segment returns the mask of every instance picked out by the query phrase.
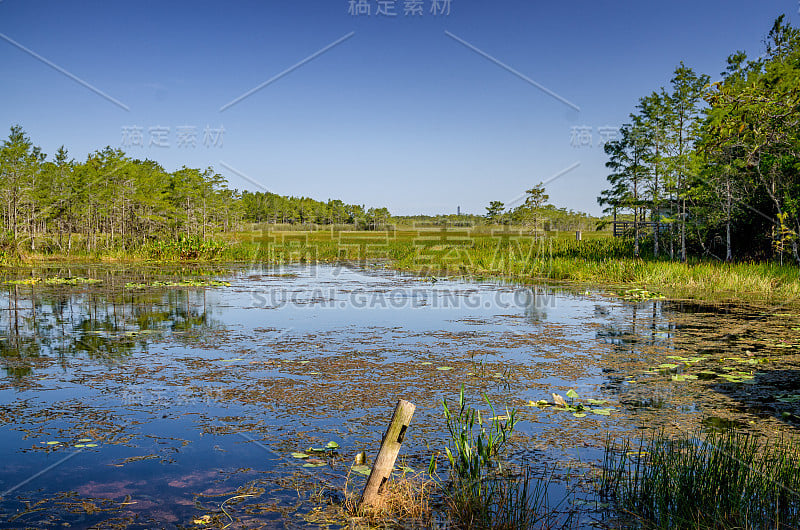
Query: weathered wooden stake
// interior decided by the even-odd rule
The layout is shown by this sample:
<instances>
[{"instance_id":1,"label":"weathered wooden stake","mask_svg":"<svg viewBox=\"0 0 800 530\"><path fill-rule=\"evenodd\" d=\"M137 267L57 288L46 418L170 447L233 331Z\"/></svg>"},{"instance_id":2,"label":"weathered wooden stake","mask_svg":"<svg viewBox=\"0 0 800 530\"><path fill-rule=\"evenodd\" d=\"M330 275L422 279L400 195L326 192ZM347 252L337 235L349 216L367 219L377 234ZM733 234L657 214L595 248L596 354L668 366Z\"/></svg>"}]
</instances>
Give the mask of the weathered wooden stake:
<instances>
[{"instance_id":1,"label":"weathered wooden stake","mask_svg":"<svg viewBox=\"0 0 800 530\"><path fill-rule=\"evenodd\" d=\"M405 400L399 400L395 410L390 424L383 438L379 452L359 502L359 507L373 503L382 493L383 487L393 471L394 465L415 409L415 405Z\"/></svg>"}]
</instances>

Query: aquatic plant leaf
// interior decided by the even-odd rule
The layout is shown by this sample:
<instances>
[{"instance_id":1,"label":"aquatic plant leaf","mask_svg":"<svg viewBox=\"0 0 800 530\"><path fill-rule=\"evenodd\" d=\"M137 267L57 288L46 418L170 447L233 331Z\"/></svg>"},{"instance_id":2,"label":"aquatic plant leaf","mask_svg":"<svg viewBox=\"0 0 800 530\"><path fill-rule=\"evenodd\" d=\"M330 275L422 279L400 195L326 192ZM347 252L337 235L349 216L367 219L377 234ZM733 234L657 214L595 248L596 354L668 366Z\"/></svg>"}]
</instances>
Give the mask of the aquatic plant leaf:
<instances>
[{"instance_id":1,"label":"aquatic plant leaf","mask_svg":"<svg viewBox=\"0 0 800 530\"><path fill-rule=\"evenodd\" d=\"M369 466L365 465L355 465L351 467L351 471L358 473L362 475L369 476L371 473L371 469Z\"/></svg>"},{"instance_id":2,"label":"aquatic plant leaf","mask_svg":"<svg viewBox=\"0 0 800 530\"><path fill-rule=\"evenodd\" d=\"M331 449L337 449L339 448L339 444L334 441L329 441L326 446L326 448Z\"/></svg>"},{"instance_id":3,"label":"aquatic plant leaf","mask_svg":"<svg viewBox=\"0 0 800 530\"><path fill-rule=\"evenodd\" d=\"M569 398L573 399L577 399L579 396L575 390L571 389L567 391L566 396Z\"/></svg>"},{"instance_id":4,"label":"aquatic plant leaf","mask_svg":"<svg viewBox=\"0 0 800 530\"><path fill-rule=\"evenodd\" d=\"M600 415L609 416L610 416L612 409L608 408L598 408L594 409L590 409L592 413Z\"/></svg>"},{"instance_id":5,"label":"aquatic plant leaf","mask_svg":"<svg viewBox=\"0 0 800 530\"><path fill-rule=\"evenodd\" d=\"M572 414L574 415L573 416L577 418L581 418L586 417L586 415L585 413L577 412Z\"/></svg>"},{"instance_id":6,"label":"aquatic plant leaf","mask_svg":"<svg viewBox=\"0 0 800 530\"><path fill-rule=\"evenodd\" d=\"M435 369L441 371L448 371L453 369L452 367L446 366L439 366Z\"/></svg>"},{"instance_id":7,"label":"aquatic plant leaf","mask_svg":"<svg viewBox=\"0 0 800 530\"><path fill-rule=\"evenodd\" d=\"M90 447L90 448L94 447L98 447L98 444L92 443L88 443L90 444L86 444L86 447Z\"/></svg>"},{"instance_id":8,"label":"aquatic plant leaf","mask_svg":"<svg viewBox=\"0 0 800 530\"><path fill-rule=\"evenodd\" d=\"M293 452L292 451L291 456L298 459L306 459L310 457L308 454L300 452Z\"/></svg>"},{"instance_id":9,"label":"aquatic plant leaf","mask_svg":"<svg viewBox=\"0 0 800 530\"><path fill-rule=\"evenodd\" d=\"M589 398L591 399L587 399L588 404L593 405L602 405L608 402L605 400L597 399Z\"/></svg>"}]
</instances>

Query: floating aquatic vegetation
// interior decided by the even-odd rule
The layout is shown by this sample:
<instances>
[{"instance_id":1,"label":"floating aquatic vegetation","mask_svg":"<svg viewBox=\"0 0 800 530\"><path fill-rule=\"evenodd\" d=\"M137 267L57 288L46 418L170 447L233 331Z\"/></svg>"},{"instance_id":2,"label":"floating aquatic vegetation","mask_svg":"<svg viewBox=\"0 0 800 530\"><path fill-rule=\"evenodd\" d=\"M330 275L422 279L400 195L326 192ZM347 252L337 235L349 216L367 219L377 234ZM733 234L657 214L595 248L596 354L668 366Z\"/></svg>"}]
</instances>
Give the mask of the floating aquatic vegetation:
<instances>
[{"instance_id":1,"label":"floating aquatic vegetation","mask_svg":"<svg viewBox=\"0 0 800 530\"><path fill-rule=\"evenodd\" d=\"M566 394L569 399L569 403L560 395L556 393L552 393L553 403L549 403L545 400L533 401L529 401L529 406L541 408L554 407L553 410L566 411L571 412L574 417L579 418L586 417L587 413L591 413L604 416L610 416L615 407L597 407L608 402L604 400L592 399L586 399L586 405L579 403L574 402L580 397L574 389L570 389ZM592 407L587 405L593 405Z\"/></svg>"},{"instance_id":2,"label":"floating aquatic vegetation","mask_svg":"<svg viewBox=\"0 0 800 530\"><path fill-rule=\"evenodd\" d=\"M155 281L147 283L129 282L125 283L125 288L133 290L136 289L154 288L175 287L229 287L231 282L214 280L182 280L180 281Z\"/></svg>"},{"instance_id":3,"label":"floating aquatic vegetation","mask_svg":"<svg viewBox=\"0 0 800 530\"><path fill-rule=\"evenodd\" d=\"M371 469L369 466L361 464L362 465L353 465L350 469L351 471L362 475L369 476L371 473Z\"/></svg>"},{"instance_id":4,"label":"floating aquatic vegetation","mask_svg":"<svg viewBox=\"0 0 800 530\"><path fill-rule=\"evenodd\" d=\"M652 292L648 290L641 288L633 288L625 291L621 296L623 298L630 301L636 301L657 300L667 298L663 294L656 292Z\"/></svg>"},{"instance_id":5,"label":"floating aquatic vegetation","mask_svg":"<svg viewBox=\"0 0 800 530\"><path fill-rule=\"evenodd\" d=\"M101 283L103 280L81 277L52 277L48 278L32 277L30 278L16 279L4 281L5 284L14 285L36 285L41 283L47 285L69 285L92 284Z\"/></svg>"},{"instance_id":6,"label":"floating aquatic vegetation","mask_svg":"<svg viewBox=\"0 0 800 530\"><path fill-rule=\"evenodd\" d=\"M92 278L76 277L69 277L65 278L57 277L52 278L47 278L43 280L43 283L50 285L67 285L90 284L102 283L102 280Z\"/></svg>"}]
</instances>

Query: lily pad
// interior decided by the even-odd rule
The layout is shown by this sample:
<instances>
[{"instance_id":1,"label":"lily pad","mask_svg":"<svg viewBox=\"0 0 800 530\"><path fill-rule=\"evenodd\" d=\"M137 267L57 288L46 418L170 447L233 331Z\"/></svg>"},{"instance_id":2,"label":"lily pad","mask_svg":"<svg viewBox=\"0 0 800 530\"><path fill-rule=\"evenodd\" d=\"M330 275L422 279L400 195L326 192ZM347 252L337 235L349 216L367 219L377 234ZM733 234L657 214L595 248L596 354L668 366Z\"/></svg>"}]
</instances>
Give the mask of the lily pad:
<instances>
[{"instance_id":1,"label":"lily pad","mask_svg":"<svg viewBox=\"0 0 800 530\"><path fill-rule=\"evenodd\" d=\"M310 457L308 454L300 452L293 452L292 451L291 456L298 459L306 459Z\"/></svg>"},{"instance_id":2,"label":"lily pad","mask_svg":"<svg viewBox=\"0 0 800 530\"><path fill-rule=\"evenodd\" d=\"M441 371L448 371L453 369L452 367L446 366L439 366L435 369Z\"/></svg>"},{"instance_id":3,"label":"lily pad","mask_svg":"<svg viewBox=\"0 0 800 530\"><path fill-rule=\"evenodd\" d=\"M586 415L585 413L577 412L572 414L574 415L573 416L577 418L581 418L586 417Z\"/></svg>"},{"instance_id":4,"label":"lily pad","mask_svg":"<svg viewBox=\"0 0 800 530\"><path fill-rule=\"evenodd\" d=\"M590 409L592 413L605 416L610 416L612 409L610 408L596 408L594 409Z\"/></svg>"},{"instance_id":5,"label":"lily pad","mask_svg":"<svg viewBox=\"0 0 800 530\"><path fill-rule=\"evenodd\" d=\"M329 441L326 446L327 449L337 449L340 447L339 444L334 441Z\"/></svg>"},{"instance_id":6,"label":"lily pad","mask_svg":"<svg viewBox=\"0 0 800 530\"><path fill-rule=\"evenodd\" d=\"M573 399L577 399L579 396L575 390L571 389L567 391L566 396L569 398Z\"/></svg>"},{"instance_id":7,"label":"lily pad","mask_svg":"<svg viewBox=\"0 0 800 530\"><path fill-rule=\"evenodd\" d=\"M321 467L327 465L325 461L318 459L313 458L309 458L303 466L304 467Z\"/></svg>"},{"instance_id":8,"label":"lily pad","mask_svg":"<svg viewBox=\"0 0 800 530\"><path fill-rule=\"evenodd\" d=\"M351 467L351 471L367 476L371 475L371 469L369 466L365 465L355 465Z\"/></svg>"}]
</instances>

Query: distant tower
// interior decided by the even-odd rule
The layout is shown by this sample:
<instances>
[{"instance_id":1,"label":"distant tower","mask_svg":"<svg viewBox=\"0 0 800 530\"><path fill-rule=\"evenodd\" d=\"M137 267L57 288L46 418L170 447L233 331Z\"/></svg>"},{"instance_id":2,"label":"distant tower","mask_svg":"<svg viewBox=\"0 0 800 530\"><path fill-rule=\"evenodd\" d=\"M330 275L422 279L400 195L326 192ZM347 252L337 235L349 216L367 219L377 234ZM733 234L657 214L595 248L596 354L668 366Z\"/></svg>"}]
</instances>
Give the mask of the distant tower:
<instances>
[{"instance_id":1,"label":"distant tower","mask_svg":"<svg viewBox=\"0 0 800 530\"><path fill-rule=\"evenodd\" d=\"M461 205L457 206L457 215L461 216L459 215L461 215L460 206Z\"/></svg>"}]
</instances>

